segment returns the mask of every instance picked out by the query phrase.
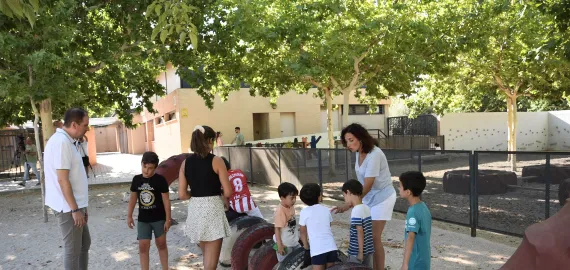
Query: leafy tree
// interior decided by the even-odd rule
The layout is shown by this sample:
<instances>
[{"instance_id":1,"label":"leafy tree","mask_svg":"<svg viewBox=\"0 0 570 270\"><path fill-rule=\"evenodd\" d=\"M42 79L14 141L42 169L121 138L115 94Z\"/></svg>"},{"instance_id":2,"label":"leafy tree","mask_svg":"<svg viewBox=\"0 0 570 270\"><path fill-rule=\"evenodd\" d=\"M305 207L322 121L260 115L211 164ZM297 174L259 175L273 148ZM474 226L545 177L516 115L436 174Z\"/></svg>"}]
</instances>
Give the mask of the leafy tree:
<instances>
[{"instance_id":1,"label":"leafy tree","mask_svg":"<svg viewBox=\"0 0 570 270\"><path fill-rule=\"evenodd\" d=\"M150 1L126 1L120 2L96 1L53 0L41 2L34 28L18 19L4 16L0 17L0 48L4 54L0 58L0 97L9 105L0 107L0 125L20 124L34 117L36 126L41 119L44 142L53 134L52 115L61 116L66 109L73 106L80 106L100 115L113 110L128 126L132 126L132 98L139 98L139 102L134 110L140 112L144 106L152 112L151 96L164 94L163 88L155 79L163 65L158 56L163 46L157 45L150 40L151 31L150 22L143 14ZM39 146L39 132L36 131L36 145Z\"/></svg>"},{"instance_id":2,"label":"leafy tree","mask_svg":"<svg viewBox=\"0 0 570 270\"><path fill-rule=\"evenodd\" d=\"M33 27L35 23L36 17L36 13L39 8L39 0L30 0L26 1L22 0L0 0L0 13L1 13L11 18L21 19L25 17L28 21L31 26Z\"/></svg>"},{"instance_id":3,"label":"leafy tree","mask_svg":"<svg viewBox=\"0 0 570 270\"><path fill-rule=\"evenodd\" d=\"M518 110L519 98L524 97L535 100L546 100L551 103L556 103L563 95L570 85L570 63L565 59L563 45L553 40L560 40L561 32L555 30L554 16L540 12L536 5L520 1L465 1L457 3L456 12L463 15L463 21L448 23L446 27L456 27L455 38L456 46L459 50L455 61L448 62L447 74L432 74L426 77L421 84L422 89L410 103L414 114L431 106L439 113L460 110L464 108L481 108L485 103L498 107L495 100L488 99L497 96L506 101L506 108L508 115L508 150L515 151L517 122L516 114ZM510 157L512 170L516 170L516 159L514 155Z\"/></svg>"}]
</instances>

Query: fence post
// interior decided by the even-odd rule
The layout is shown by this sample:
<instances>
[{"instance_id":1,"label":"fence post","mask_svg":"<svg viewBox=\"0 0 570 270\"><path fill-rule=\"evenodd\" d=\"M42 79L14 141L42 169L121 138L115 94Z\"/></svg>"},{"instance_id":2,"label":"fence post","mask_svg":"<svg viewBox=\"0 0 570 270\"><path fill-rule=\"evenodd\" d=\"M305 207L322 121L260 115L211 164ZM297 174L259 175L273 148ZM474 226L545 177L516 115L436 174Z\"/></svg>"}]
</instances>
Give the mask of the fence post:
<instances>
[{"instance_id":1,"label":"fence post","mask_svg":"<svg viewBox=\"0 0 570 270\"><path fill-rule=\"evenodd\" d=\"M249 147L249 159L250 167L251 181L252 187L254 184L254 179L253 164L252 151L252 147Z\"/></svg>"},{"instance_id":2,"label":"fence post","mask_svg":"<svg viewBox=\"0 0 570 270\"><path fill-rule=\"evenodd\" d=\"M470 194L469 192L470 198L470 219L471 237L476 237L476 232L475 215L474 198L473 194L474 188L473 188L475 180L474 165L474 157L472 152L469 153L469 154L470 182Z\"/></svg>"},{"instance_id":3,"label":"fence post","mask_svg":"<svg viewBox=\"0 0 570 270\"><path fill-rule=\"evenodd\" d=\"M281 165L281 147L279 147L278 150L278 160L279 164L278 166L279 170L279 174L280 184L282 183L282 175L281 170L282 172Z\"/></svg>"},{"instance_id":4,"label":"fence post","mask_svg":"<svg viewBox=\"0 0 570 270\"><path fill-rule=\"evenodd\" d=\"M321 188L321 196L323 193L323 188L322 182L323 184L322 173L322 156L321 149L319 149L317 150L318 166L318 177L319 185Z\"/></svg>"},{"instance_id":5,"label":"fence post","mask_svg":"<svg viewBox=\"0 0 570 270\"><path fill-rule=\"evenodd\" d=\"M230 151L231 148L230 147L226 147L226 148L228 152L228 160L231 165L231 149Z\"/></svg>"},{"instance_id":6,"label":"fence post","mask_svg":"<svg viewBox=\"0 0 570 270\"><path fill-rule=\"evenodd\" d=\"M420 151L418 151L418 171L421 172L422 172L422 155Z\"/></svg>"},{"instance_id":7,"label":"fence post","mask_svg":"<svg viewBox=\"0 0 570 270\"><path fill-rule=\"evenodd\" d=\"M345 167L346 177L346 181L350 180L349 179L349 175L351 162L349 162L349 153L348 153L349 151L345 149L344 152L345 150Z\"/></svg>"},{"instance_id":8,"label":"fence post","mask_svg":"<svg viewBox=\"0 0 570 270\"><path fill-rule=\"evenodd\" d=\"M546 180L545 195L545 220L549 218L550 216L550 186L552 181L551 166L550 161L551 163L551 158L550 154L546 154L545 176Z\"/></svg>"},{"instance_id":9,"label":"fence post","mask_svg":"<svg viewBox=\"0 0 570 270\"><path fill-rule=\"evenodd\" d=\"M479 153L476 151L474 151L472 162L472 170L470 182L471 182L471 190L470 195L472 203L471 209L471 213L473 217L473 224L471 224L471 236L476 238L477 234L477 227L479 223L479 191L477 187L477 181L479 178Z\"/></svg>"}]
</instances>

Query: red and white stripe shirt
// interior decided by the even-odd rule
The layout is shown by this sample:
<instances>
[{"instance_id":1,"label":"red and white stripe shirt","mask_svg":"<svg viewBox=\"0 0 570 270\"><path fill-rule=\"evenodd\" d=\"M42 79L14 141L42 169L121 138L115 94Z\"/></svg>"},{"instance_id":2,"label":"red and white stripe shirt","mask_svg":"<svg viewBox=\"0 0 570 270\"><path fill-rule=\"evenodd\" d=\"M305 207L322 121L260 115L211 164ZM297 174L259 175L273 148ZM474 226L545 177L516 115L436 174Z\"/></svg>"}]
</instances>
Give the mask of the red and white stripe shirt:
<instances>
[{"instance_id":1,"label":"red and white stripe shirt","mask_svg":"<svg viewBox=\"0 0 570 270\"><path fill-rule=\"evenodd\" d=\"M234 192L232 196L229 201L230 207L235 211L239 213L243 213L251 211L257 207L251 196L247 183L247 178L241 170L237 169L235 170L229 170L228 173L230 182Z\"/></svg>"}]
</instances>

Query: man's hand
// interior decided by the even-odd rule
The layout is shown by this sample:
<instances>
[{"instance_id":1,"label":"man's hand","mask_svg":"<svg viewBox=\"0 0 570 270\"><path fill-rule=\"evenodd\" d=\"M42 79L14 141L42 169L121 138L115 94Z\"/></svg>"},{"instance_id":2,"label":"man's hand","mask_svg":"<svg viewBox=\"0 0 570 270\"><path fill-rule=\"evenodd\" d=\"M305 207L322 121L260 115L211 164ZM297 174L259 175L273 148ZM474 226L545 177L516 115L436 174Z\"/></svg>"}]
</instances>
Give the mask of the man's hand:
<instances>
[{"instance_id":1,"label":"man's hand","mask_svg":"<svg viewBox=\"0 0 570 270\"><path fill-rule=\"evenodd\" d=\"M164 231L167 232L168 232L170 227L171 227L171 219L167 219L164 225Z\"/></svg>"},{"instance_id":2,"label":"man's hand","mask_svg":"<svg viewBox=\"0 0 570 270\"><path fill-rule=\"evenodd\" d=\"M408 265L402 265L401 270L408 270Z\"/></svg>"},{"instance_id":3,"label":"man's hand","mask_svg":"<svg viewBox=\"0 0 570 270\"><path fill-rule=\"evenodd\" d=\"M127 220L128 227L131 229L135 228L134 227L134 221L132 217L133 216L129 216Z\"/></svg>"},{"instance_id":4,"label":"man's hand","mask_svg":"<svg viewBox=\"0 0 570 270\"><path fill-rule=\"evenodd\" d=\"M74 220L74 225L78 227L83 227L86 223L85 219L81 211L77 211L77 212L72 213L72 216Z\"/></svg>"},{"instance_id":5,"label":"man's hand","mask_svg":"<svg viewBox=\"0 0 570 270\"><path fill-rule=\"evenodd\" d=\"M281 244L283 243L277 243L278 250L277 251L279 254L284 255L285 255L286 251L285 252L285 247Z\"/></svg>"}]
</instances>

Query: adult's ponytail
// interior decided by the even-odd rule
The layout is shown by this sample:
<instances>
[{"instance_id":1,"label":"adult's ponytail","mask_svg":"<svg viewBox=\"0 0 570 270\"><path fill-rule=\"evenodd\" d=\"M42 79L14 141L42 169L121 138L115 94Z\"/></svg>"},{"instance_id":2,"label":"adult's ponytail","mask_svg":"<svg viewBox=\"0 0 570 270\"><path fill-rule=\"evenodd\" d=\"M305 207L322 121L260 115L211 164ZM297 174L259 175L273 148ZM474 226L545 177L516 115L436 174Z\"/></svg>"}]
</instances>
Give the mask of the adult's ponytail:
<instances>
[{"instance_id":1,"label":"adult's ponytail","mask_svg":"<svg viewBox=\"0 0 570 270\"><path fill-rule=\"evenodd\" d=\"M192 135L190 147L192 152L196 153L202 157L206 157L211 150L211 145L213 145L213 141L215 140L216 134L212 128L208 126L201 126L199 125L194 128Z\"/></svg>"}]
</instances>

